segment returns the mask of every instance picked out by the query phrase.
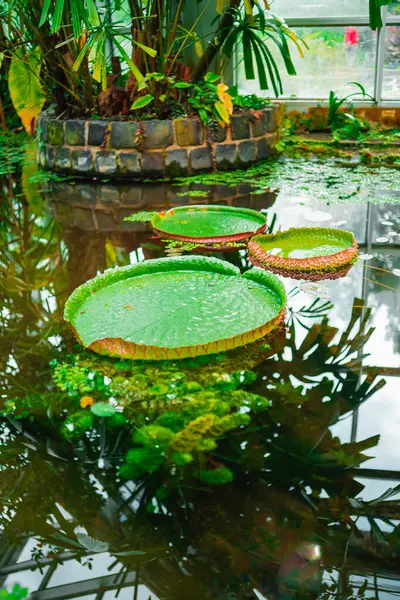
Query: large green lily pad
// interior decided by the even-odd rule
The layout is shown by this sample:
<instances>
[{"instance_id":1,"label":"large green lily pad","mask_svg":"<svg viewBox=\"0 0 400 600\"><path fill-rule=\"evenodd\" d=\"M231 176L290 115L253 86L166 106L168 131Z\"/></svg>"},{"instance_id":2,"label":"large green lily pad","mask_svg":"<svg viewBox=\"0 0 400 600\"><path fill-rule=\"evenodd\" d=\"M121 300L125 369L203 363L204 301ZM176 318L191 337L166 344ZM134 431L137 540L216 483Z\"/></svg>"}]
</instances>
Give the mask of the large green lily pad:
<instances>
[{"instance_id":1,"label":"large green lily pad","mask_svg":"<svg viewBox=\"0 0 400 600\"><path fill-rule=\"evenodd\" d=\"M286 298L283 285L276 276L259 269L253 269L242 275L236 267L226 262L201 256L183 256L146 261L132 266L113 269L90 280L75 290L66 303L64 317L71 323L80 342L86 347L101 354L136 359L173 359L212 353L235 348L264 337L283 320Z\"/></svg>"},{"instance_id":2,"label":"large green lily pad","mask_svg":"<svg viewBox=\"0 0 400 600\"><path fill-rule=\"evenodd\" d=\"M189 205L174 208L154 215L151 222L155 231L165 238L204 243L237 241L251 238L254 234L264 232L266 225L266 218L264 214L247 208L215 205Z\"/></svg>"},{"instance_id":3,"label":"large green lily pad","mask_svg":"<svg viewBox=\"0 0 400 600\"><path fill-rule=\"evenodd\" d=\"M277 273L297 278L332 278L346 274L356 259L358 250L356 241L352 233L344 230L328 228L316 228L294 228L274 234L256 235L249 243L249 256L253 263L257 265Z\"/></svg>"}]
</instances>

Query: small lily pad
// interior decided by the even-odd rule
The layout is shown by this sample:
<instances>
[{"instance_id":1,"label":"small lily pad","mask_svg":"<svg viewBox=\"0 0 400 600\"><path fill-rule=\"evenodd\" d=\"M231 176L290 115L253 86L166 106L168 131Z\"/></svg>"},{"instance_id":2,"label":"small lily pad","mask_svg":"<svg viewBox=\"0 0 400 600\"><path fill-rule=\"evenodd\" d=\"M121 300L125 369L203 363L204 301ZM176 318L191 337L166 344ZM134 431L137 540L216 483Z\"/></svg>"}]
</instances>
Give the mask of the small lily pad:
<instances>
[{"instance_id":1,"label":"small lily pad","mask_svg":"<svg viewBox=\"0 0 400 600\"><path fill-rule=\"evenodd\" d=\"M357 257L358 248L353 234L344 230L328 228L293 228L273 234L256 235L249 243L249 256L253 264L280 274L297 279L332 279L346 275Z\"/></svg>"},{"instance_id":2,"label":"small lily pad","mask_svg":"<svg viewBox=\"0 0 400 600\"><path fill-rule=\"evenodd\" d=\"M124 358L152 360L176 359L214 353L235 348L263 337L282 322L286 300L284 286L276 276L259 269L252 269L241 276L239 269L231 264L217 259L200 256L182 256L152 260L108 271L87 282L75 290L66 303L64 317L73 327L77 337L84 346L101 354ZM100 402L91 406L91 410L97 415Z\"/></svg>"},{"instance_id":3,"label":"small lily pad","mask_svg":"<svg viewBox=\"0 0 400 600\"><path fill-rule=\"evenodd\" d=\"M102 402L98 402L98 403L93 404L90 409L93 414L100 417L111 417L116 413L115 408L112 404Z\"/></svg>"},{"instance_id":4,"label":"small lily pad","mask_svg":"<svg viewBox=\"0 0 400 600\"><path fill-rule=\"evenodd\" d=\"M154 215L151 221L154 231L164 238L200 243L233 242L248 239L257 233L265 232L266 222L266 216L259 212L247 208L218 205L189 205L174 208Z\"/></svg>"}]
</instances>

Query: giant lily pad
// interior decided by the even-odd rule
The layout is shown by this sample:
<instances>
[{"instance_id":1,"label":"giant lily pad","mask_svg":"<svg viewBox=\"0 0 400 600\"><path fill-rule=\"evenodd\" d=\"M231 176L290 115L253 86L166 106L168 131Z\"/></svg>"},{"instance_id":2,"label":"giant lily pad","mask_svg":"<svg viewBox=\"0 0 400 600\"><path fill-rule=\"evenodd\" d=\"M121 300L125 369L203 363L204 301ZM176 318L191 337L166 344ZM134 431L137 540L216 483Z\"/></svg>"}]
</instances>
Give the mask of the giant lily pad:
<instances>
[{"instance_id":1,"label":"giant lily pad","mask_svg":"<svg viewBox=\"0 0 400 600\"><path fill-rule=\"evenodd\" d=\"M110 270L88 281L74 291L66 303L64 317L73 327L78 338L82 345L100 354L133 359L173 359L212 353L235 348L264 337L283 320L286 297L283 285L276 276L259 269L253 269L241 275L237 267L218 259L199 256L183 256L146 261L130 266Z\"/></svg>"},{"instance_id":2,"label":"giant lily pad","mask_svg":"<svg viewBox=\"0 0 400 600\"><path fill-rule=\"evenodd\" d=\"M247 208L215 205L189 205L174 208L164 212L156 213L153 217L151 222L154 230L163 238L173 239L190 242L201 243L234 242L248 239L257 233L264 232L266 225L266 218L264 214Z\"/></svg>"},{"instance_id":3,"label":"giant lily pad","mask_svg":"<svg viewBox=\"0 0 400 600\"><path fill-rule=\"evenodd\" d=\"M252 238L248 246L250 259L255 265L280 274L299 279L332 279L340 277L347 273L356 260L358 248L354 237L352 233L342 230L327 228L291 228L291 229L273 234L258 235Z\"/></svg>"}]
</instances>

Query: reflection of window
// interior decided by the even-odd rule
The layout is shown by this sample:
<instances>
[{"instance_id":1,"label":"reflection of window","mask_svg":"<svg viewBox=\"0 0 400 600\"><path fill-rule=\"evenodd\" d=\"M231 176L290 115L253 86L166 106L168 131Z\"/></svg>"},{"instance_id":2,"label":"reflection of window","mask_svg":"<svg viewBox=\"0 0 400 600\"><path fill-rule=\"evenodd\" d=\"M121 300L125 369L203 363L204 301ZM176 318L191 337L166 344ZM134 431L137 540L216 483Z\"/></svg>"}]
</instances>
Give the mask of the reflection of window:
<instances>
[{"instance_id":1,"label":"reflection of window","mask_svg":"<svg viewBox=\"0 0 400 600\"><path fill-rule=\"evenodd\" d=\"M387 26L386 39L383 69L383 76L382 97L385 99L400 99L400 26Z\"/></svg>"},{"instance_id":2,"label":"reflection of window","mask_svg":"<svg viewBox=\"0 0 400 600\"><path fill-rule=\"evenodd\" d=\"M362 84L367 92L379 102L383 100L400 100L400 3L396 0L390 2L387 9L383 9L383 26L381 30L373 31L369 28L367 11L368 3L364 0L338 0L334 4L329 0L275 0L271 5L271 11L286 18L288 25L294 27L297 33L303 37L310 49L304 53L304 58L299 57L295 47L291 46L292 57L297 73L294 77L287 75L281 58L271 49L279 67L284 89L283 97L293 97L301 99L328 99L330 89L343 93L354 91L354 86L348 86L349 82L356 81ZM246 80L242 63L239 55L237 76L240 90L244 93L257 93L274 96L272 89L262 93L256 80Z\"/></svg>"}]
</instances>

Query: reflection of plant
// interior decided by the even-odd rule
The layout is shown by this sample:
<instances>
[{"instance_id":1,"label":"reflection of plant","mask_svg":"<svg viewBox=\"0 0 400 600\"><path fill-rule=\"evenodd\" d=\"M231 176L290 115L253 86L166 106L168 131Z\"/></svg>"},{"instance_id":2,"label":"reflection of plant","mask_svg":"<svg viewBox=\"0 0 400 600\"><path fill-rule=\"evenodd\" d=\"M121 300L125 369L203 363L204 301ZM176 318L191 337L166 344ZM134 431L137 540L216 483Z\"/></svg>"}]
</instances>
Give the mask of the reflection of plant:
<instances>
[{"instance_id":1,"label":"reflection of plant","mask_svg":"<svg viewBox=\"0 0 400 600\"><path fill-rule=\"evenodd\" d=\"M10 592L9 592L5 589L1 589L0 592L0 600L22 600L28 596L28 589L26 588L21 588L17 583L16 586L15 584Z\"/></svg>"}]
</instances>

